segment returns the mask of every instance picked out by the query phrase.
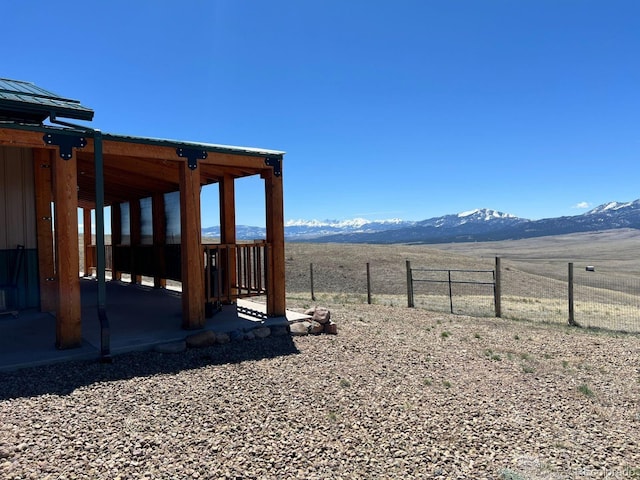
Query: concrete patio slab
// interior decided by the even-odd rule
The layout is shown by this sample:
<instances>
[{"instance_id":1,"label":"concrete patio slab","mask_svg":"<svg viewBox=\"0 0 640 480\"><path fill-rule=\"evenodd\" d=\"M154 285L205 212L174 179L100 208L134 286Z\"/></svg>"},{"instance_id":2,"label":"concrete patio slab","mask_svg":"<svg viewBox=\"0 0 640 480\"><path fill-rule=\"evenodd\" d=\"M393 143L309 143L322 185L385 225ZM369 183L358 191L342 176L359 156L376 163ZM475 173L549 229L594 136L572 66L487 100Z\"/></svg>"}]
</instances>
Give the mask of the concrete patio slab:
<instances>
[{"instance_id":1,"label":"concrete patio slab","mask_svg":"<svg viewBox=\"0 0 640 480\"><path fill-rule=\"evenodd\" d=\"M236 305L224 305L222 309L207 320L203 330L185 330L181 328L182 306L180 292L109 280L106 284L107 305L106 309L110 332L111 355L116 355L132 351L148 350L159 344L182 340L188 335L204 330L219 332L230 332L236 330L248 330L262 326L286 325L309 317L299 313L288 311L286 317L266 317L265 305L240 299ZM82 345L78 349L58 350L55 346L55 319L53 315L35 310L22 310L17 318L8 315L0 317L0 371L7 371L27 367L75 360L100 359L100 327L97 311L97 281L90 277L81 279L82 317Z\"/></svg>"}]
</instances>

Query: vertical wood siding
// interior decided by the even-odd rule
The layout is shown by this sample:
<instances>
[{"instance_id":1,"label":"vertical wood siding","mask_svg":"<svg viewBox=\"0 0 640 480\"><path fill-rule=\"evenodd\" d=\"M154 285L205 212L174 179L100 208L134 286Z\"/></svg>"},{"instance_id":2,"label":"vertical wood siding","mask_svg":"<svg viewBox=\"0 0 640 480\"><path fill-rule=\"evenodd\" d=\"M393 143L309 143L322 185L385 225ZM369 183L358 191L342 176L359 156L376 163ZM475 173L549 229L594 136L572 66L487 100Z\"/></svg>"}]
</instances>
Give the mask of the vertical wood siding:
<instances>
[{"instance_id":1,"label":"vertical wood siding","mask_svg":"<svg viewBox=\"0 0 640 480\"><path fill-rule=\"evenodd\" d=\"M8 282L17 244L24 245L26 249L18 281L18 291L15 299L6 299L12 307L21 308L30 308L39 306L39 295L34 181L32 150L27 148L7 147L0 147L0 283Z\"/></svg>"},{"instance_id":2,"label":"vertical wood siding","mask_svg":"<svg viewBox=\"0 0 640 480\"><path fill-rule=\"evenodd\" d=\"M20 243L28 249L36 249L36 235L34 179L32 153L31 149L11 147L0 147L0 249L13 249Z\"/></svg>"}]
</instances>

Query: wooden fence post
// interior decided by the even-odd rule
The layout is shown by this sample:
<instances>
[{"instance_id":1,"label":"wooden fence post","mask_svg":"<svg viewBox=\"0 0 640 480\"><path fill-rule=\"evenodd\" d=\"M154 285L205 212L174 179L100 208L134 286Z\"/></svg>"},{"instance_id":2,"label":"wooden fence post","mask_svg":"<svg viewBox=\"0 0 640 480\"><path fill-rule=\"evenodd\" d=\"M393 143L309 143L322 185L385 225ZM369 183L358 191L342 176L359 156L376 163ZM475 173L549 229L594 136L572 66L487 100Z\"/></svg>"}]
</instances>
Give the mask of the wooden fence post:
<instances>
[{"instance_id":1,"label":"wooden fence post","mask_svg":"<svg viewBox=\"0 0 640 480\"><path fill-rule=\"evenodd\" d=\"M314 292L314 284L313 267L313 263L310 263L310 281L311 297L312 301L315 301L316 299Z\"/></svg>"},{"instance_id":2,"label":"wooden fence post","mask_svg":"<svg viewBox=\"0 0 640 480\"><path fill-rule=\"evenodd\" d=\"M497 317L501 317L501 264L500 257L496 256L495 259L495 275L494 294L495 316Z\"/></svg>"},{"instance_id":3,"label":"wooden fence post","mask_svg":"<svg viewBox=\"0 0 640 480\"><path fill-rule=\"evenodd\" d=\"M452 287L451 270L448 270L448 286L450 305L450 313L454 313L453 309L452 292Z\"/></svg>"},{"instance_id":4,"label":"wooden fence post","mask_svg":"<svg viewBox=\"0 0 640 480\"><path fill-rule=\"evenodd\" d=\"M574 275L573 264L571 261L568 265L568 309L569 317L568 321L569 325L574 326L576 325L574 313Z\"/></svg>"},{"instance_id":5,"label":"wooden fence post","mask_svg":"<svg viewBox=\"0 0 640 480\"><path fill-rule=\"evenodd\" d=\"M409 309L414 307L413 288L412 275L411 268L411 264L409 260L407 260L406 263L407 285L407 289L408 305Z\"/></svg>"},{"instance_id":6,"label":"wooden fence post","mask_svg":"<svg viewBox=\"0 0 640 480\"><path fill-rule=\"evenodd\" d=\"M371 293L371 289L370 268L370 264L368 261L366 264L367 284L367 300L368 304L372 304Z\"/></svg>"}]
</instances>

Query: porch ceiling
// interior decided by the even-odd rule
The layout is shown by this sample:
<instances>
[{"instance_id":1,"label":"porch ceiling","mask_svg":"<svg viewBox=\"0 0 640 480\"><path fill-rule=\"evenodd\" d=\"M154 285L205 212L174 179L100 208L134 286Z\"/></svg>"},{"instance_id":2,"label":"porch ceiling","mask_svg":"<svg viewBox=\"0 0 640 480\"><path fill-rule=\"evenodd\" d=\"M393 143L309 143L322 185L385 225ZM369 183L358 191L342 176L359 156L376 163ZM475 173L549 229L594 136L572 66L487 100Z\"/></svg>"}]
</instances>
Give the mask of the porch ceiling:
<instances>
[{"instance_id":1,"label":"porch ceiling","mask_svg":"<svg viewBox=\"0 0 640 480\"><path fill-rule=\"evenodd\" d=\"M103 176L104 180L105 205L125 202L148 197L158 193L167 193L179 190L179 170L182 160L169 160L105 154L103 158L104 164ZM79 152L77 153L78 163L78 198L79 206L85 208L93 208L95 204L95 170L93 153ZM260 174L264 167L259 169L207 164L200 161L198 166L202 186L219 182L225 176L236 178Z\"/></svg>"},{"instance_id":2,"label":"porch ceiling","mask_svg":"<svg viewBox=\"0 0 640 480\"><path fill-rule=\"evenodd\" d=\"M149 197L155 194L179 191L179 169L186 160L179 157L176 151L178 147L207 151L207 159L197 161L201 186L219 182L225 176L236 178L261 174L264 170L272 168L266 164L265 159L274 155L281 156L284 152L237 147L227 147L219 145L172 141L168 140L105 135L103 145L105 206ZM79 206L92 209L95 205L95 175L93 139L89 139L87 147L77 151L78 167Z\"/></svg>"},{"instance_id":3,"label":"porch ceiling","mask_svg":"<svg viewBox=\"0 0 640 480\"><path fill-rule=\"evenodd\" d=\"M201 186L216 183L226 176L237 178L261 174L273 168L266 163L266 159L272 157L282 158L284 152L280 151L202 143L184 142L171 140L103 134L103 153L105 206L148 197L154 194L179 191L179 168L186 160L178 156L177 149L191 149L207 152L207 159L197 160ZM85 136L88 144L83 148L75 149L78 174L78 203L81 208L95 208L95 183L94 146L93 131L78 131L47 126L31 126L0 122L0 145L4 144L18 147L54 149L43 142L43 134L53 132Z\"/></svg>"}]
</instances>

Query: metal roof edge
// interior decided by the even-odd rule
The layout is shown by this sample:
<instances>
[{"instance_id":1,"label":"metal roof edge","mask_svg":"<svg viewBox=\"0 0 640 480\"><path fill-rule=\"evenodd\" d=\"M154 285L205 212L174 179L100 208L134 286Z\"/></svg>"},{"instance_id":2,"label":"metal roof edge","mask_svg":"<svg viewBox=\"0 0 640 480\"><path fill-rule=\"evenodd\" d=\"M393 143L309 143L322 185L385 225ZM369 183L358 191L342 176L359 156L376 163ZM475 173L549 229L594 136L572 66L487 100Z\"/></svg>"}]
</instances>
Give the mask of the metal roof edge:
<instances>
[{"instance_id":1,"label":"metal roof edge","mask_svg":"<svg viewBox=\"0 0 640 480\"><path fill-rule=\"evenodd\" d=\"M207 151L222 153L236 153L240 152L248 155L259 156L282 156L287 153L283 151L260 148L215 144L203 142L188 141L136 136L117 134L111 134L103 133L103 139L116 141L137 143L160 146L176 147L200 148Z\"/></svg>"},{"instance_id":2,"label":"metal roof edge","mask_svg":"<svg viewBox=\"0 0 640 480\"><path fill-rule=\"evenodd\" d=\"M5 78L0 78L0 106L17 113L26 112L31 114L36 113L45 118L55 113L59 117L87 121L92 121L95 112L84 105L78 100L59 95L43 88L31 82Z\"/></svg>"}]
</instances>

